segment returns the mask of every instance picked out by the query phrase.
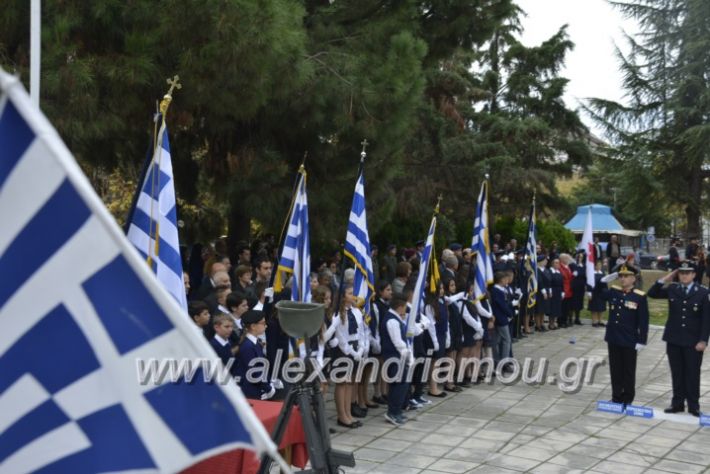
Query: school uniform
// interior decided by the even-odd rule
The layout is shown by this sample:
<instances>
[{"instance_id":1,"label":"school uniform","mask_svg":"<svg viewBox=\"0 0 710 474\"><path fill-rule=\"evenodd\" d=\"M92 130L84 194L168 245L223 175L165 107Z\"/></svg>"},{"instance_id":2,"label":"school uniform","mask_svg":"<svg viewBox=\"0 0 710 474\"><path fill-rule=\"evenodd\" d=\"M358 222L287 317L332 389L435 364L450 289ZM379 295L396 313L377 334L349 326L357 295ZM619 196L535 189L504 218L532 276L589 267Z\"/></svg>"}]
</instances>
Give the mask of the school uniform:
<instances>
[{"instance_id":1,"label":"school uniform","mask_svg":"<svg viewBox=\"0 0 710 474\"><path fill-rule=\"evenodd\" d=\"M595 271L594 277L595 285L591 290L591 296L588 303L588 311L602 313L607 310L606 294L608 289L607 284L602 281L605 275L603 271Z\"/></svg>"},{"instance_id":2,"label":"school uniform","mask_svg":"<svg viewBox=\"0 0 710 474\"><path fill-rule=\"evenodd\" d=\"M275 388L267 381L252 382L248 380L246 375L250 368L250 361L261 358L266 359L266 355L258 338L252 334L248 334L240 346L240 349L237 355L237 375L239 378L239 385L246 398L261 400L267 400L273 397L275 393Z\"/></svg>"},{"instance_id":3,"label":"school uniform","mask_svg":"<svg viewBox=\"0 0 710 474\"><path fill-rule=\"evenodd\" d=\"M345 323L341 320L336 329L336 335L338 342L336 353L337 357L349 357L358 360L365 356L365 347L363 339L362 320L362 314L358 309L353 307L346 311L346 318ZM340 317L339 314L333 317Z\"/></svg>"},{"instance_id":4,"label":"school uniform","mask_svg":"<svg viewBox=\"0 0 710 474\"><path fill-rule=\"evenodd\" d=\"M563 315L562 311L563 289L563 277L560 271L553 268L549 269L551 295L549 301L549 319L550 323L561 324Z\"/></svg>"},{"instance_id":5,"label":"school uniform","mask_svg":"<svg viewBox=\"0 0 710 474\"><path fill-rule=\"evenodd\" d=\"M219 335L215 334L213 338L209 340L210 344L224 365L227 366L229 362L229 360L233 358L230 341L222 338ZM236 363L233 363L230 369L230 373L233 375L237 375L236 370Z\"/></svg>"},{"instance_id":6,"label":"school uniform","mask_svg":"<svg viewBox=\"0 0 710 474\"><path fill-rule=\"evenodd\" d=\"M533 308L534 314L541 315L549 314L549 301L551 293L550 290L550 279L551 275L548 268L543 268L537 267L537 273L538 291L536 297L535 307Z\"/></svg>"},{"instance_id":7,"label":"school uniform","mask_svg":"<svg viewBox=\"0 0 710 474\"><path fill-rule=\"evenodd\" d=\"M510 325L514 318L514 309L508 297L508 289L497 284L491 289L491 304L493 316L495 317L495 333L492 344L494 361L496 365L504 358L509 357L512 345L510 330Z\"/></svg>"},{"instance_id":8,"label":"school uniform","mask_svg":"<svg viewBox=\"0 0 710 474\"><path fill-rule=\"evenodd\" d=\"M390 309L384 318L385 331L381 333L382 349L382 355L385 362L390 361L387 367L387 376L392 380L389 384L388 397L388 415L396 419L402 418L402 409L407 398L410 384L407 380L408 367L412 354L411 349L406 341L406 322L394 311ZM399 363L390 362L395 360Z\"/></svg>"}]
</instances>

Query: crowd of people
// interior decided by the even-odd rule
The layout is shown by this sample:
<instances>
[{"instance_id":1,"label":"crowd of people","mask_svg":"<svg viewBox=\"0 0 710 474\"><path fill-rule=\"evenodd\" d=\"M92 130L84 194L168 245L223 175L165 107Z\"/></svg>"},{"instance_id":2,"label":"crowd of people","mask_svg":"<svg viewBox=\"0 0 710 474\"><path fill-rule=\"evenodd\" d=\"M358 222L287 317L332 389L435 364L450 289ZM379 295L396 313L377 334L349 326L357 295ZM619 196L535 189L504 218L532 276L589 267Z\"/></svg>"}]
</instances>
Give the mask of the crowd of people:
<instances>
[{"instance_id":1,"label":"crowd of people","mask_svg":"<svg viewBox=\"0 0 710 474\"><path fill-rule=\"evenodd\" d=\"M405 411L418 409L430 403L430 397L443 397L478 383L488 376L503 376L511 370L505 359L513 357L513 343L536 333L560 330L583 324L580 317L586 299L592 328L603 328L608 298L607 281L634 268L634 285L640 285L640 272L633 253L622 256L615 238L602 251L597 241L594 246L595 286L586 285L585 252L565 253L553 241L548 249L541 241L537 245L537 289L532 293L530 265L525 265L525 253L514 238L503 244L497 234L492 240L494 280L485 298L473 298L473 285L477 254L455 242L438 255L436 289L428 289L422 311L407 325L409 310L424 248L423 240L402 251L392 244L380 258L377 247L371 249L376 291L368 314L364 314L364 302L353 295L354 268L342 261L339 252L316 263L310 278L312 300L325 306L325 317L320 333L309 341L294 341L281 331L275 301L290 298L290 289L276 295L271 285L275 250L266 243L240 247L233 266L223 241L194 252L186 268L203 271L184 275L189 299L188 313L235 376L246 397L265 400L279 397L283 385L279 379L252 381L245 376L252 358L266 358L276 375L284 357L314 357L327 373L338 360L349 359L354 366L364 366L355 377L355 370L335 380L334 395L339 427L357 428L370 409L385 405L387 421L397 426L406 422ZM447 377L434 377L434 371L445 361L451 366ZM490 372L481 372L471 361L491 360ZM400 365L385 362L399 360ZM321 388L328 391L327 381ZM374 359L379 364L366 364Z\"/></svg>"}]
</instances>

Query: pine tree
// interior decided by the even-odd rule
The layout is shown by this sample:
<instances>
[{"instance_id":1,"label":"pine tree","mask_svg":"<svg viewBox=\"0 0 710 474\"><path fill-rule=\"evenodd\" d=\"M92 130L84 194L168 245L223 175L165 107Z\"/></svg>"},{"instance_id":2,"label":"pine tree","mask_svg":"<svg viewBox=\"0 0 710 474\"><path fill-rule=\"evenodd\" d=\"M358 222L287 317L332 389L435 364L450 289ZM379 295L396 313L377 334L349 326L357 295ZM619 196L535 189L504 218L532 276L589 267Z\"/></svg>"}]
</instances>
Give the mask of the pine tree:
<instances>
[{"instance_id":1,"label":"pine tree","mask_svg":"<svg viewBox=\"0 0 710 474\"><path fill-rule=\"evenodd\" d=\"M634 166L651 172L664 186L664 198L670 202L683 206L686 215L688 236L699 236L701 211L704 195L704 181L710 174L705 165L708 159L707 141L710 136L710 91L707 74L710 63L710 3L703 0L632 0L611 3L626 15L637 20L642 31L634 37L626 36L631 51L625 55L617 51L624 80L627 104L597 99L590 100L588 109L605 129L615 145L614 154ZM655 202L648 202L648 206L657 206Z\"/></svg>"}]
</instances>

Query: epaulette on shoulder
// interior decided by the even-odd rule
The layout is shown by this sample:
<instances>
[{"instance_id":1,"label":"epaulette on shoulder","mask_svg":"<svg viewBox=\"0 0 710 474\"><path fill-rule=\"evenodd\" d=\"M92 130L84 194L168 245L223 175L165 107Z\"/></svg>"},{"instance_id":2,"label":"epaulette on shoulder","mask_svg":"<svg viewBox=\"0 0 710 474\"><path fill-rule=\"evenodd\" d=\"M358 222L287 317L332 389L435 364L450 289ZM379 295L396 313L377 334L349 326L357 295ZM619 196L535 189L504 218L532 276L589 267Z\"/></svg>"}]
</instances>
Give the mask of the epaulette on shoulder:
<instances>
[{"instance_id":1,"label":"epaulette on shoulder","mask_svg":"<svg viewBox=\"0 0 710 474\"><path fill-rule=\"evenodd\" d=\"M613 289L617 290L622 291L622 288L618 285L611 285L611 289Z\"/></svg>"},{"instance_id":2,"label":"epaulette on shoulder","mask_svg":"<svg viewBox=\"0 0 710 474\"><path fill-rule=\"evenodd\" d=\"M634 289L633 291L634 293L643 296L647 294L643 291L639 289Z\"/></svg>"}]
</instances>

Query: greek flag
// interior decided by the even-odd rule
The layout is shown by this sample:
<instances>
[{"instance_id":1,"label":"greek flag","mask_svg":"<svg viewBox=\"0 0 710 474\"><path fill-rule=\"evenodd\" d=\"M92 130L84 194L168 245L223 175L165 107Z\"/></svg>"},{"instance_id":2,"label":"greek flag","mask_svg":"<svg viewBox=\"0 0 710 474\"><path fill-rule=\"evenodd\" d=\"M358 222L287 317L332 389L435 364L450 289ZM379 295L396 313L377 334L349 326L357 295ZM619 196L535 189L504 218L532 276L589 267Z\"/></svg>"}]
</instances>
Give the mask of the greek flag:
<instances>
[{"instance_id":1,"label":"greek flag","mask_svg":"<svg viewBox=\"0 0 710 474\"><path fill-rule=\"evenodd\" d=\"M154 151L145 168L145 175L140 187L138 188L134 206L128 220L127 233L128 240L133 244L146 261L162 285L178 302L184 311L188 311L183 279L183 274L178 235L175 192L168 133L163 115L159 115L160 126Z\"/></svg>"},{"instance_id":2,"label":"greek flag","mask_svg":"<svg viewBox=\"0 0 710 474\"><path fill-rule=\"evenodd\" d=\"M474 298L480 300L486 296L487 286L493 283L493 269L490 251L488 233L488 181L483 181L477 202L476 208L471 249L477 254L475 273Z\"/></svg>"},{"instance_id":3,"label":"greek flag","mask_svg":"<svg viewBox=\"0 0 710 474\"><path fill-rule=\"evenodd\" d=\"M364 167L361 162L359 175L355 187L345 242L344 254L353 262L356 269L353 286L353 294L364 302L363 315L369 321L371 310L371 299L374 293L374 276L373 272L365 206L364 177Z\"/></svg>"},{"instance_id":4,"label":"greek flag","mask_svg":"<svg viewBox=\"0 0 710 474\"><path fill-rule=\"evenodd\" d=\"M528 275L527 284L527 292L528 296L527 307L530 308L534 307L536 303L536 297L538 289L537 272L536 232L535 207L535 199L533 199L530 213L528 231L528 237L525 251L524 264L525 269Z\"/></svg>"},{"instance_id":5,"label":"greek flag","mask_svg":"<svg viewBox=\"0 0 710 474\"><path fill-rule=\"evenodd\" d=\"M274 285L274 291L278 293L285 287L285 275L293 274L291 292L293 301L311 302L310 285L310 252L308 208L306 189L306 171L302 165L299 170L299 175L293 204L289 218L289 224L280 259Z\"/></svg>"},{"instance_id":6,"label":"greek flag","mask_svg":"<svg viewBox=\"0 0 710 474\"><path fill-rule=\"evenodd\" d=\"M423 250L420 264L420 268L413 293L411 304L411 308L407 316L407 337L411 339L414 333L414 326L417 316L423 309L423 305L425 298L425 291L427 283L427 275L433 251L437 217L436 219L436 211L431 222L424 250Z\"/></svg>"},{"instance_id":7,"label":"greek flag","mask_svg":"<svg viewBox=\"0 0 710 474\"><path fill-rule=\"evenodd\" d=\"M52 126L32 103L18 79L0 70L0 254L0 401L0 472L84 473L129 471L154 472L177 472L219 452L240 447L276 453L275 447L236 385L206 382L200 368L190 384L182 378L167 383L141 383L137 370L138 360L176 358L215 359L214 352L171 296L161 287L100 200Z\"/></svg>"}]
</instances>

